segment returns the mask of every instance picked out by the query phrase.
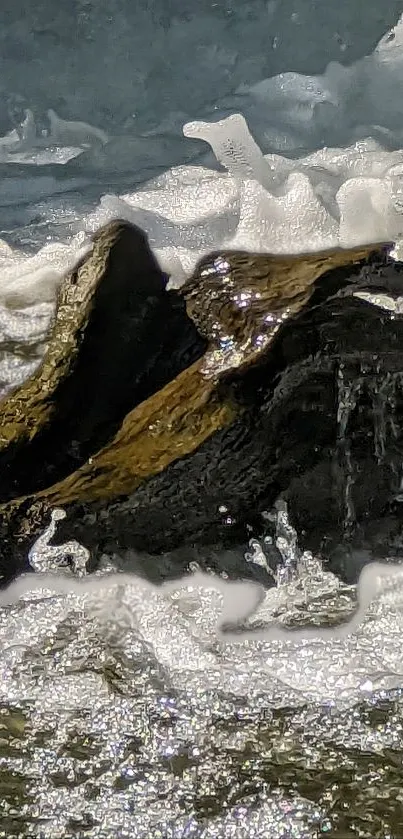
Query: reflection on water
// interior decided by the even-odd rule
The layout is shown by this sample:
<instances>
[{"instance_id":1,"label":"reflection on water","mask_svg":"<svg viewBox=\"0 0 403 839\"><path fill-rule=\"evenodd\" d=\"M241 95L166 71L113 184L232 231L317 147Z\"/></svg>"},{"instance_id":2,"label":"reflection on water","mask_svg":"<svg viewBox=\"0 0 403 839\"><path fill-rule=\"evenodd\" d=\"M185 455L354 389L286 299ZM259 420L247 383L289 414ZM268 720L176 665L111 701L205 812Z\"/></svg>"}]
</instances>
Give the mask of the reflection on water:
<instances>
[{"instance_id":1,"label":"reflection on water","mask_svg":"<svg viewBox=\"0 0 403 839\"><path fill-rule=\"evenodd\" d=\"M31 557L37 573L19 584L18 596L0 600L0 836L10 839L89 837L93 839L297 839L403 836L403 735L402 581L399 575L384 581L363 622L350 635L286 640L222 639L216 634L224 598L211 574L211 586L197 586L191 577L169 593L107 567L94 580L78 582L71 569L72 548L49 552L48 532ZM19 133L3 138L0 195L1 232L15 249L0 241L0 396L30 375L42 358L60 276L88 243L88 234L112 216L123 216L143 226L162 264L179 286L202 254L222 244L285 253L402 236L401 25L373 53L347 68L333 62L320 77L291 73L264 80L268 29L242 18L240 29L245 55L236 61L224 46L215 55L205 46L198 66L205 70L208 105L193 100L203 92L186 73L172 94L182 103L184 89L191 93L191 113L157 114L129 137L114 136L106 147L85 149L89 125L63 122L66 147L50 148L27 114L22 147ZM247 623L248 629L337 625L356 613L357 591L326 571L319 559L299 552L296 535L282 511L276 510L274 534L249 545L247 560L259 565L274 584ZM191 18L162 39L145 39L139 27L136 38L168 61L193 62L194 44L200 49L200 21ZM356 396L345 376L340 379L340 452L345 478L346 522L354 515L351 490L355 479L345 433ZM382 459L385 436L393 434L390 412L394 381L372 388L377 454ZM111 23L138 56L132 32L120 14ZM324 62L354 48L341 40L332 53L317 39ZM203 160L205 167L178 165L135 191L134 186L171 165ZM222 65L221 100L210 107L211 85ZM97 96L83 97L82 84L74 86L83 108L98 107ZM246 116L256 145L239 113L212 128L205 121L239 112ZM262 4L265 17L283 15L283 4ZM284 23L310 32L310 23L292 15ZM307 69L306 38L300 37L303 48L294 69ZM229 32L227 24L206 20L206 32ZM53 55L55 69L71 87L63 62ZM208 142L228 171L220 171L202 138ZM61 559L67 562L62 574L49 578ZM160 81L153 87L156 106L161 103ZM273 42L271 60L285 52ZM149 89L148 79L139 78L138 89ZM248 56L257 63L247 77ZM76 544L72 556L85 556ZM147 53L154 74L156 58ZM119 56L127 56L118 37ZM124 108L134 107L124 95Z\"/></svg>"},{"instance_id":2,"label":"reflection on water","mask_svg":"<svg viewBox=\"0 0 403 839\"><path fill-rule=\"evenodd\" d=\"M402 781L403 667L401 644L403 625L401 572L383 583L362 624L347 638L275 641L224 642L215 633L223 607L222 591L211 574L200 588L191 575L172 591L152 587L142 580L108 569L91 580L73 583L74 577L35 574L4 594L0 614L0 796L2 803L1 836L14 837L153 837L241 837L298 837L401 836L403 829ZM248 624L259 628L278 621L287 626L336 623L351 617L356 607L356 591L325 571L317 559L301 552L283 506L277 513L277 545L293 570L291 576L278 575L278 586L271 588ZM260 561L256 541L248 553ZM268 567L271 551L261 543Z\"/></svg>"}]
</instances>

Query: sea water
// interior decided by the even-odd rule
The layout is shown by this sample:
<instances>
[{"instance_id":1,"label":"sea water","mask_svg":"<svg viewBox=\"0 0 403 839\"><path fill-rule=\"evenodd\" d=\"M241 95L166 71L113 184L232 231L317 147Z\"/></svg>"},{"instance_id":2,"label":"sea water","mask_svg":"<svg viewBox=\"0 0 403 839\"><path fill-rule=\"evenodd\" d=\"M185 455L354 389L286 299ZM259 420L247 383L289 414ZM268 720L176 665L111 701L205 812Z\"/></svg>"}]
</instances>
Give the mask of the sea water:
<instances>
[{"instance_id":1,"label":"sea water","mask_svg":"<svg viewBox=\"0 0 403 839\"><path fill-rule=\"evenodd\" d=\"M42 547L31 558L35 573L14 583L0 595L0 835L10 837L175 838L278 839L328 836L399 837L403 831L402 763L403 709L403 571L376 564L363 571L358 587L342 584L319 559L298 551L298 538L283 509L271 513L283 562L274 572L259 541L251 542L246 559L264 566L273 586L265 592L253 585L202 574L190 563L188 577L168 586L154 587L107 562L90 578L81 560L79 577L63 566L63 546L53 553ZM133 179L111 191L105 171L96 186L90 169L68 169L80 156L108 149L103 127L49 115L49 133L42 133L32 110L27 108L21 132L11 132L0 141L4 177L0 185L0 390L2 394L25 379L41 361L60 277L89 246L90 233L112 217L128 218L143 228L173 287L181 286L201 255L220 246L289 253L381 241L403 239L403 140L399 92L403 70L403 26L396 27L370 55L348 68L333 62L320 77L289 73L241 86L229 99L217 100L211 113L181 115L183 160L163 171L157 158L142 169L144 143L158 135L158 126L133 145ZM192 143L205 144L206 154L190 162Z\"/></svg>"}]
</instances>

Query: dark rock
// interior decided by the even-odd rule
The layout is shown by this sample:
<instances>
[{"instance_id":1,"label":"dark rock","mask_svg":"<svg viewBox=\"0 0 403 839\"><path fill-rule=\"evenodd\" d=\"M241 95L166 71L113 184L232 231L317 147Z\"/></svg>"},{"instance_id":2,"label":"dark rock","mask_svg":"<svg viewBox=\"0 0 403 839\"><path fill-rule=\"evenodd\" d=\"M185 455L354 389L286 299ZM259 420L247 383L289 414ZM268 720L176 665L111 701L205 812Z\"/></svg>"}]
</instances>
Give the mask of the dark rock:
<instances>
[{"instance_id":1,"label":"dark rock","mask_svg":"<svg viewBox=\"0 0 403 839\"><path fill-rule=\"evenodd\" d=\"M41 372L4 404L3 451L0 563L5 580L25 566L28 547L48 522L51 507L62 506L68 517L59 527L58 542L73 536L91 550L94 567L104 552L131 558L137 570L155 580L183 573L191 558L237 577L259 574L243 561L243 550L251 533L259 534L264 526L260 516L282 492L306 545L318 548L325 533L333 541L362 531L371 517L392 510L397 530L401 519L396 487L403 446L397 423L402 406L403 320L393 309L393 300L403 292L402 266L388 258L386 245L288 258L240 253L217 253L204 260L180 293L169 292L140 231L119 222L100 232L86 265L93 267L97 244L116 242L92 285L98 290L81 303L70 287L87 273L79 267L66 282L61 300L73 294L71 335L60 304L50 353ZM63 350L55 338L61 328L65 335ZM72 439L78 442L73 455L69 447ZM14 432L15 417L19 417L20 429Z\"/></svg>"},{"instance_id":2,"label":"dark rock","mask_svg":"<svg viewBox=\"0 0 403 839\"><path fill-rule=\"evenodd\" d=\"M184 302L176 295L165 290L167 280L158 267L142 231L126 222L116 221L109 224L94 236L92 249L63 281L58 301L56 316L43 363L37 372L2 403L0 435L0 497L4 502L16 496L35 493L68 475L108 441L118 429L125 415L138 404L163 386L203 352L206 344L186 314Z\"/></svg>"}]
</instances>

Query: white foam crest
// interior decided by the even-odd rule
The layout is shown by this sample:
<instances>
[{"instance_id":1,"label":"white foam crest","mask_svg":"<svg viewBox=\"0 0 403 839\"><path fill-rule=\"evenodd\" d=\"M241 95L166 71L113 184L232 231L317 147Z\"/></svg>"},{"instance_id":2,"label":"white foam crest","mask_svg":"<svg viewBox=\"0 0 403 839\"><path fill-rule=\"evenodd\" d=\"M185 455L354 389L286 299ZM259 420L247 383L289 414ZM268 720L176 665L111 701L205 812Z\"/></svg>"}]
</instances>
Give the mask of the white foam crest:
<instances>
[{"instance_id":1,"label":"white foam crest","mask_svg":"<svg viewBox=\"0 0 403 839\"><path fill-rule=\"evenodd\" d=\"M403 235L403 217L400 206L403 152L385 152L372 141L358 142L346 149L325 149L293 162L277 155L262 156L248 131L246 122L239 113L208 126L205 122L185 125L184 132L187 136L203 137L211 144L220 162L229 167L226 175L195 167L179 167L168 174L151 182L145 190L120 196L104 196L97 210L85 221L86 229L92 230L114 217L123 217L143 226L164 269L172 271L173 285L180 285L204 253L213 247L241 248L276 253L298 253L336 247L349 247L370 242L395 241ZM195 228L203 224L203 236L196 237Z\"/></svg>"},{"instance_id":2,"label":"white foam crest","mask_svg":"<svg viewBox=\"0 0 403 839\"><path fill-rule=\"evenodd\" d=\"M361 243L381 241L395 241L403 236L403 214L397 209L393 199L392 185L385 179L365 177L348 179L340 188L337 194L336 199L340 209L339 243L341 247L353 247L357 244Z\"/></svg>"},{"instance_id":3,"label":"white foam crest","mask_svg":"<svg viewBox=\"0 0 403 839\"><path fill-rule=\"evenodd\" d=\"M37 303L31 306L27 306L22 309L11 309L0 305L0 343L7 343L11 342L28 344L32 342L36 343L46 337L49 320L54 312L54 307L53 303L42 302L44 303Z\"/></svg>"},{"instance_id":4,"label":"white foam crest","mask_svg":"<svg viewBox=\"0 0 403 839\"><path fill-rule=\"evenodd\" d=\"M0 247L0 266L1 270L0 291L0 303L16 308L42 303L50 303L54 301L57 288L64 273L73 267L76 262L88 251L90 245L83 234L79 234L68 243L54 242L45 245L33 256L27 256L1 242Z\"/></svg>"},{"instance_id":5,"label":"white foam crest","mask_svg":"<svg viewBox=\"0 0 403 839\"><path fill-rule=\"evenodd\" d=\"M47 113L50 123L49 139L52 144L66 146L84 145L85 146L94 144L95 141L103 144L107 143L109 138L105 131L82 121L62 120L53 109L49 109Z\"/></svg>"},{"instance_id":6,"label":"white foam crest","mask_svg":"<svg viewBox=\"0 0 403 839\"><path fill-rule=\"evenodd\" d=\"M403 65L402 35L403 25L402 20L381 40L372 55L367 56L348 66L344 66L335 61L329 63L323 75L303 75L293 72L286 72L250 85L242 84L237 90L237 99L240 107L247 119L252 119L258 137L264 139L270 147L286 151L323 146L336 137L339 145L348 145L354 137L364 138L373 135L386 139L396 147L402 140L402 121L403 111L400 94Z\"/></svg>"},{"instance_id":7,"label":"white foam crest","mask_svg":"<svg viewBox=\"0 0 403 839\"><path fill-rule=\"evenodd\" d=\"M245 118L240 114L234 114L223 120L210 123L199 121L188 123L183 127L183 132L186 137L204 140L209 143L219 163L235 178L245 179L252 178L265 185L269 185L272 179L270 167L257 144L251 136Z\"/></svg>"},{"instance_id":8,"label":"white foam crest","mask_svg":"<svg viewBox=\"0 0 403 839\"><path fill-rule=\"evenodd\" d=\"M245 181L242 190L240 218L236 234L228 244L229 247L276 253L300 253L307 249L307 241L311 250L338 247L338 225L317 197L308 177L300 172L293 172L288 177L282 194L274 195L267 191L261 184L254 180Z\"/></svg>"},{"instance_id":9,"label":"white foam crest","mask_svg":"<svg viewBox=\"0 0 403 839\"><path fill-rule=\"evenodd\" d=\"M226 211L239 201L239 186L229 173L223 173L213 172L209 169L195 166L178 166L171 169L163 178L156 179L153 183L154 188L143 189L136 193L127 193L120 196L131 206L156 213L177 224L193 224L200 221L207 220Z\"/></svg>"},{"instance_id":10,"label":"white foam crest","mask_svg":"<svg viewBox=\"0 0 403 839\"><path fill-rule=\"evenodd\" d=\"M249 132L244 118L238 113L209 126L206 122L186 124L184 131L187 136L204 137L216 151L219 161L230 169L226 174L195 166L175 167L135 193L125 193L121 196L104 196L98 208L78 226L81 232L90 232L112 218L123 217L143 226L164 268L172 273L173 285L180 285L191 272L199 258L212 247L241 247L277 253L316 250L339 245L345 247L371 241L394 240L401 236L401 174L403 151L386 152L374 140L361 141L346 149L323 149L298 160L289 160L278 155L263 156ZM10 253L0 253L3 269L0 299L8 295L8 284L17 285L19 295L26 289L27 302L50 297L56 288L61 275L71 264L64 243L54 243L51 247L67 257L56 266L47 246L29 261ZM194 243L194 227L203 224L203 235ZM48 192L52 185L41 185Z\"/></svg>"},{"instance_id":11,"label":"white foam crest","mask_svg":"<svg viewBox=\"0 0 403 839\"><path fill-rule=\"evenodd\" d=\"M80 581L51 574L37 574L19 579L0 594L3 616L0 626L3 654L1 690L9 695L10 679L7 675L7 661L15 647L31 647L39 642L38 632L44 633L50 614L53 626L63 620L72 608L86 616L82 631L89 633L93 622L115 636L123 646L135 637L143 639L159 664L169 672L172 685L190 690L192 681L203 673L205 688L221 689L242 697L255 690L267 695L267 701L303 701L352 703L374 690L403 687L403 663L400 640L403 629L403 567L373 563L363 569L358 586L358 608L351 618L354 602L350 593L350 620L341 625L323 628L313 625L291 630L284 626L284 607L291 604L294 609L316 597L318 605L323 600L324 584L333 596L339 593L344 609L347 590L333 576L322 573L313 578L293 582L264 594L263 589L252 583L226 581L209 574L197 573L177 581L155 586L135 576L119 573ZM263 628L233 634L222 631L225 624L243 621L253 614Z\"/></svg>"},{"instance_id":12,"label":"white foam crest","mask_svg":"<svg viewBox=\"0 0 403 839\"><path fill-rule=\"evenodd\" d=\"M4 351L0 353L0 398L7 395L10 389L24 383L35 371L39 365L41 360L41 355L35 356L29 360L12 352Z\"/></svg>"},{"instance_id":13,"label":"white foam crest","mask_svg":"<svg viewBox=\"0 0 403 839\"><path fill-rule=\"evenodd\" d=\"M64 164L81 153L83 149L99 144L103 145L108 142L108 135L101 129L83 122L64 120L52 109L48 109L49 128L48 132L39 132L36 123L32 110L28 108L25 112L25 116L18 130L14 129L0 139L0 161L11 163L29 163L37 165L50 162Z\"/></svg>"},{"instance_id":14,"label":"white foam crest","mask_svg":"<svg viewBox=\"0 0 403 839\"><path fill-rule=\"evenodd\" d=\"M241 247L276 253L312 251L335 246L348 247L376 241L399 240L403 234L401 219L403 150L387 151L383 142L403 143L400 85L403 62L403 21L379 43L373 54L346 68L332 61L322 76L305 76L290 72L249 85L242 84L228 102L216 102L215 113L240 110L216 121L196 120L184 124L183 132L191 148L193 138L210 146L224 171L214 171L204 166L176 166L134 191L104 196L97 208L86 218L75 218L75 231L85 235L118 214L143 226L164 269L171 273L173 286L180 286L206 252L221 247ZM53 161L66 162L69 151L107 144L108 137L102 129L80 122L61 119L52 108L48 113L50 127L47 136L38 131L32 109L27 110L21 126L0 139L0 152L4 159L28 162ZM59 260L52 259L46 247L33 258L0 252L2 275L0 283L0 304L15 293L28 304L53 297L62 273L72 264L66 242L55 242ZM23 182L5 177L0 188L0 203L6 206L73 188L78 179L66 183L47 176ZM133 172L141 165L134 150L157 133L173 137L185 115L176 111L142 136L129 138L133 149ZM277 148L321 148L310 154L293 159L263 151L277 135ZM343 147L328 148L327 139L339 140ZM253 126L253 137L247 124Z\"/></svg>"},{"instance_id":15,"label":"white foam crest","mask_svg":"<svg viewBox=\"0 0 403 839\"><path fill-rule=\"evenodd\" d=\"M16 298L28 304L53 298L61 276L76 260L87 235L113 218L125 218L144 228L163 269L172 275L172 285L181 285L204 254L220 247L241 248L274 253L298 253L336 247L349 247L369 242L398 240L403 236L402 193L403 152L386 152L367 142L357 143L346 149L325 149L301 159L292 161L277 155L268 155L267 171L271 180L270 190L266 185L266 174L237 158L236 174L216 172L203 167L189 166L176 167L136 192L104 196L96 210L76 225L77 237L71 243L55 242L45 246L33 257L25 257L1 244L0 255L2 274L0 285L0 303ZM222 133L222 144L242 127L242 145L246 145L246 123L229 118L215 125L213 144ZM253 159L256 144L250 139Z\"/></svg>"}]
</instances>

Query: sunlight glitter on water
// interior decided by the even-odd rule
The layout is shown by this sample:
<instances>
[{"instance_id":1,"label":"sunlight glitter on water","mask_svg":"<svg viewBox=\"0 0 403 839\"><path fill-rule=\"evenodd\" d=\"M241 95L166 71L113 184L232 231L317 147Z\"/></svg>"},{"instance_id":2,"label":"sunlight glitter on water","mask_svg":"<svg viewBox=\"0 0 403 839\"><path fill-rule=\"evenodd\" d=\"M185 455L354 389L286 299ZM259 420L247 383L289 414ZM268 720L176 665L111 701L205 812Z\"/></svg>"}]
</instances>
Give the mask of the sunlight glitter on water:
<instances>
[{"instance_id":1,"label":"sunlight glitter on water","mask_svg":"<svg viewBox=\"0 0 403 839\"><path fill-rule=\"evenodd\" d=\"M74 576L81 576L89 553L75 541L56 546L48 542L56 534L56 510L49 525L30 550L30 561L37 574L19 580L0 595L0 604L21 604L32 604L35 614L41 607L41 598L61 609L62 620L71 608L71 602L80 604L86 619L98 623L104 632L121 637L128 631L144 637L159 664L166 667L175 688L183 689L204 672L205 686L239 695L252 691L265 692L268 705L287 704L314 699L324 702L357 701L362 691L401 687L401 654L397 640L402 629L403 571L401 567L373 563L362 571L358 587L344 585L332 574L324 570L320 560L298 550L297 534L289 522L286 509L277 510L277 544L284 560L277 571L277 585L267 591L254 583L227 581L224 576L201 573L194 565L190 577L156 587L137 577L116 572L110 567L80 584L74 582ZM387 636L376 642L377 633L384 627L387 616ZM261 562L255 540L252 562ZM72 569L59 576L68 559L72 560ZM228 670L236 660L235 677ZM27 636L34 639L33 626ZM390 647L394 649L394 657L390 660ZM294 685L288 675L294 673ZM372 656L368 651L371 638Z\"/></svg>"},{"instance_id":2,"label":"sunlight glitter on water","mask_svg":"<svg viewBox=\"0 0 403 839\"><path fill-rule=\"evenodd\" d=\"M401 754L403 730L402 663L403 570L376 565L362 573L359 588L344 585L314 557L297 555L295 535L283 544L285 563L277 571L277 585L264 593L251 585L195 574L171 586L156 587L109 567L104 575L76 581L67 569L55 576L45 557L44 571L18 581L0 596L0 797L2 804L0 835L56 839L85 834L94 839L159 839L219 837L223 839L389 835L403 823ZM58 122L67 145L51 146L61 136L33 141L32 121L28 113L23 148L15 135L1 145L4 165L27 164L26 179L4 178L0 186L0 207L22 220L4 230L0 251L0 393L27 377L41 359L60 277L89 245L89 234L112 216L124 217L142 226L173 285L180 286L204 252L224 246L289 253L403 237L401 130L382 129L383 86L400 79L402 27L391 45L384 39L372 56L347 69L332 64L319 80L287 74L238 92L236 104L215 126L206 119L184 123L184 136L206 140L220 165L176 165L135 189L128 186L95 202L85 193L86 175L58 181L53 174L34 178L34 167L57 163L61 167L95 140L106 143L102 130ZM371 124L353 127L345 148L316 147L294 159L277 152L264 155L252 137L270 133L255 119L275 105L284 114L288 102L304 138L330 111L332 127L345 112L356 81L366 82L362 100L370 106ZM223 620L232 624L242 617L244 636L221 632ZM263 544L251 544L249 560L267 564ZM290 152L296 125L285 139L283 152Z\"/></svg>"},{"instance_id":3,"label":"sunlight glitter on water","mask_svg":"<svg viewBox=\"0 0 403 839\"><path fill-rule=\"evenodd\" d=\"M361 576L358 594L362 613L358 616L356 589L345 586L309 555L299 554L291 526L288 545L295 549L293 578L264 593L253 583L234 583L196 571L185 579L155 587L136 577L108 569L102 574L77 580L70 574L39 572L20 579L0 595L0 707L5 746L1 763L18 804L7 803L5 814L15 834L14 812L34 837L65 837L77 828L102 839L118 833L124 837L246 837L320 836L323 824L337 826L343 815L337 811L330 818L328 792L314 804L310 796L310 772L334 772L334 783L345 783L345 799L351 794L342 774L362 771L360 754L400 748L403 717L400 695L403 673L400 639L402 634L403 570L375 565ZM250 635L231 639L217 629L240 618ZM382 725L375 728L368 722L372 710L387 704L392 708ZM286 772L292 772L297 787L287 796ZM363 792L362 806L368 818L372 805ZM312 637L301 637L301 626L310 625ZM274 626L283 627L279 638L269 638ZM0 795L6 776L0 774ZM51 562L63 555L63 545ZM344 632L338 631L337 623L344 622Z\"/></svg>"}]
</instances>

